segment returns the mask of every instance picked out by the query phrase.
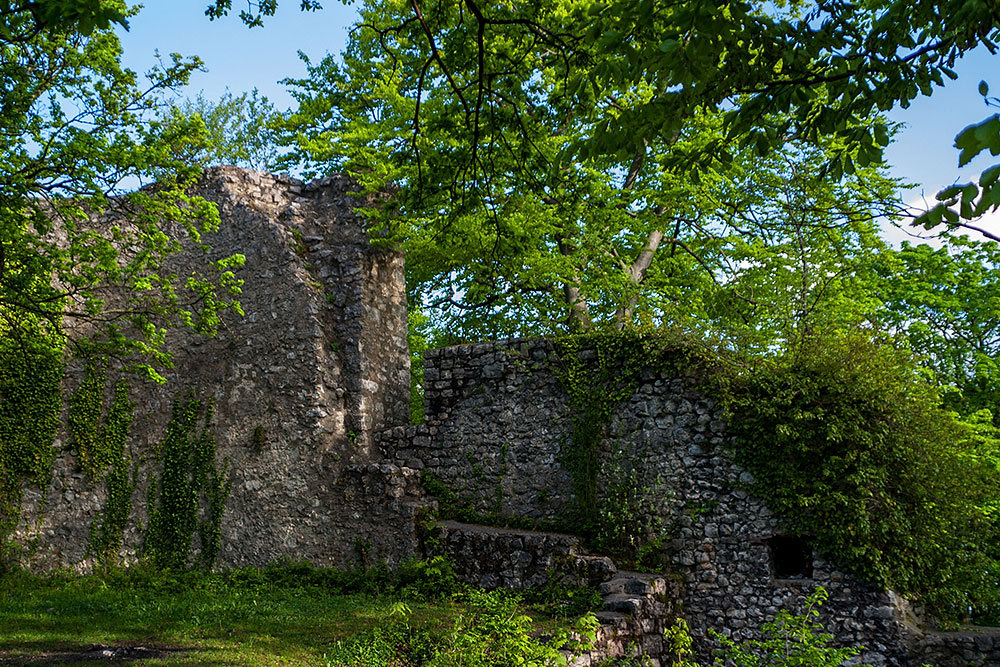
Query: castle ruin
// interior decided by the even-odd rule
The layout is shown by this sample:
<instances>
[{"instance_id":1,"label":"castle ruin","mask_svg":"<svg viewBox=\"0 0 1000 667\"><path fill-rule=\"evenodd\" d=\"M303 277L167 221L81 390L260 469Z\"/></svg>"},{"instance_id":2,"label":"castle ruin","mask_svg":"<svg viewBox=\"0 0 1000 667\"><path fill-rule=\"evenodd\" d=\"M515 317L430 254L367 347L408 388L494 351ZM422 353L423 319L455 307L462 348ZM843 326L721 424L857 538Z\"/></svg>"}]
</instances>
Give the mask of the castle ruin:
<instances>
[{"instance_id":1,"label":"castle ruin","mask_svg":"<svg viewBox=\"0 0 1000 667\"><path fill-rule=\"evenodd\" d=\"M158 463L152 453L162 436L175 396L190 389L214 404L212 427L228 483L218 566L262 565L281 559L306 559L318 565L345 567L423 556L421 516L436 504L419 483L421 474L434 476L483 514L548 521L563 515L573 503L574 487L561 455L572 421L570 402L552 369L557 355L549 340L510 340L429 351L425 363L426 422L408 426L410 381L403 256L372 244L357 208L366 205L345 176L304 184L286 177L222 166L207 170L197 193L218 204L223 224L205 239L214 254L184 252L171 260L179 274L236 251L245 255L242 319L231 315L214 339L175 338L170 344L175 362L164 385L132 382L135 416L127 446L136 465L134 502L122 549L126 560L136 556L146 518L143 500ZM1000 638L990 633L936 633L925 631L904 600L836 568L787 535L762 502L743 491L747 475L724 454L730 437L715 405L684 375L649 371L607 424L601 451L654 494L655 508L676 523L668 548L671 572L626 573L568 536L442 522L436 542L466 580L482 585L523 587L543 583L553 565L569 563L605 593L600 646L604 656L640 651L667 665L662 631L678 614L688 619L701 660L708 658L710 627L738 640L751 637L782 607L795 607L820 584L830 592L822 621L841 643L865 645L862 662L885 667L1000 665ZM49 489L27 489L17 536L30 566L90 568L89 529L106 501L102 485L93 484L80 469L64 432L55 442L59 452Z\"/></svg>"}]
</instances>

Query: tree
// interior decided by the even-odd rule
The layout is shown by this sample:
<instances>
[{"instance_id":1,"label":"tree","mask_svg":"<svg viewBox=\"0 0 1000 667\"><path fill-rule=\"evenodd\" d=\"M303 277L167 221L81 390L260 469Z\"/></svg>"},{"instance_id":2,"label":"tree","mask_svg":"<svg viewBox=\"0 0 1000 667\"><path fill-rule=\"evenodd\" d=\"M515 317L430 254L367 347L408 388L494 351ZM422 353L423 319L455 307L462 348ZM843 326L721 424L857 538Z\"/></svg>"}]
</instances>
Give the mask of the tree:
<instances>
[{"instance_id":1,"label":"tree","mask_svg":"<svg viewBox=\"0 0 1000 667\"><path fill-rule=\"evenodd\" d=\"M988 168L981 173L978 183L967 183L950 186L937 194L938 204L920 215L914 222L928 229L945 223L949 229L968 228L994 241L1000 241L1000 237L979 226L970 223L987 212L1000 210L1000 164ZM964 166L979 154L988 149L993 156L1000 155L1000 114L994 114L983 121L966 127L956 136L955 145L960 150L959 167ZM1000 98L988 97L989 88L985 81L981 81L979 89L987 106L1000 107Z\"/></svg>"},{"instance_id":2,"label":"tree","mask_svg":"<svg viewBox=\"0 0 1000 667\"><path fill-rule=\"evenodd\" d=\"M193 99L185 100L167 110L164 118L171 122L191 121L196 115L205 125L207 134L205 147L193 158L208 164L230 164L255 170L269 170L275 167L279 151L275 143L274 126L278 119L278 114L273 104L255 88L251 91L235 95L228 90L216 101L207 100L201 92Z\"/></svg>"},{"instance_id":3,"label":"tree","mask_svg":"<svg viewBox=\"0 0 1000 667\"><path fill-rule=\"evenodd\" d=\"M202 147L204 126L184 119L168 122L152 120L165 92L184 83L199 61L174 58L149 72L150 86L141 88L135 73L120 67L120 45L110 26L125 23L131 12L121 0L0 0L0 138L0 480L0 567L5 559L6 535L17 523L23 484L29 480L45 488L55 453L52 444L59 420L64 365L67 349L89 356L111 356L156 378L155 366L170 363L162 344L168 325L210 334L218 324L221 310L240 307L234 298L240 287L230 268L243 262L240 255L215 262L203 275L175 276L162 269L165 258L185 241L195 243L219 221L214 205L185 193L200 173L187 156Z\"/></svg>"},{"instance_id":4,"label":"tree","mask_svg":"<svg viewBox=\"0 0 1000 667\"><path fill-rule=\"evenodd\" d=\"M466 148L459 157L456 177L473 187L492 170L487 157L491 140L503 132L530 135L533 100L511 93L512 72L530 71L541 78L546 69L555 68L564 85L561 94L566 112L577 113L627 90L649 91L639 102L607 114L591 133L568 142L561 156L563 163L587 156L612 155L628 161L650 140L671 140L695 112L726 112L726 138L675 158L692 175L726 165L731 143L754 147L763 155L793 140L836 139L840 146L827 160L825 171L835 177L878 162L889 138L883 127L868 122L873 112L907 104L957 76L951 68L962 54L982 44L993 52L1000 37L1000 12L992 0L867 0L863 2L769 3L741 0L665 4L650 0L619 0L500 2L483 5L476 0L413 0L392 4L398 21L377 26L388 42L408 34L408 49L421 55L424 80L444 85L456 104L455 144ZM944 222L951 227L967 225L976 212L999 204L998 168L989 168L975 184L941 194L946 203L916 221L931 226ZM964 156L989 148L994 155L1000 154L1000 125L995 116L965 130L957 139ZM275 8L274 0L242 13L243 20L256 25ZM420 123L422 108L413 109L413 134L417 138L433 126ZM231 0L215 0L208 13L219 17L228 11ZM958 202L961 193L961 209L945 214L947 206ZM517 84L533 77L515 76Z\"/></svg>"},{"instance_id":5,"label":"tree","mask_svg":"<svg viewBox=\"0 0 1000 667\"><path fill-rule=\"evenodd\" d=\"M134 72L120 68L118 39L108 27L113 22L123 23L129 10L116 0L85 3L56 2L4 4L6 30L0 37L0 72L5 82L0 105L0 132L4 139L0 155L0 320L0 329L9 344L24 348L28 339L49 341L59 349L68 342L82 352L132 357L132 361L152 372L150 364L169 362L161 346L165 326L173 322L209 334L239 288L230 268L243 260L235 257L215 263L216 275L172 277L159 272L165 257L179 248L185 235L195 243L219 221L213 206L184 192L200 174L188 155L204 143L203 126L183 119L167 122L151 120L162 101L161 94L182 84L199 62L175 57L149 72L150 87L142 89ZM88 330L86 338L66 338L66 327ZM183 231L166 234L167 225Z\"/></svg>"},{"instance_id":6,"label":"tree","mask_svg":"<svg viewBox=\"0 0 1000 667\"><path fill-rule=\"evenodd\" d=\"M982 409L992 409L995 418L1000 418L1000 370L997 360L1000 355L1000 248L994 242L977 242L964 237L945 236L946 245L940 248L904 243L901 249L880 258L878 270L882 275L877 294L886 306L881 316L890 328L905 335L912 349L921 356L943 387L947 403L965 415Z\"/></svg>"},{"instance_id":7,"label":"tree","mask_svg":"<svg viewBox=\"0 0 1000 667\"><path fill-rule=\"evenodd\" d=\"M695 113L669 138L653 133L635 151L619 155L594 155L585 160L564 160L566 149L593 136L606 121L647 103L654 91L643 85L592 95L587 104L575 105L567 92L568 79L579 67L541 45L562 43L559 35L495 37L481 55L494 73L489 89L477 90L475 50L444 2L416 18L392 2L366 6L341 63L331 56L309 67L309 78L291 82L299 108L287 117L280 139L294 147L284 166L305 164L307 176L346 168L371 190L393 188L392 204L374 222L392 226L408 254L409 288L416 303L432 309L441 328L469 338L586 328L601 323L623 326L640 321L703 322L707 316L695 304L737 298L753 308L758 302L732 286L748 262L779 264L808 264L790 257L787 244L825 243L827 251L851 254L858 238L871 245L870 220L891 208L893 183L874 166L839 183L814 177L836 144L791 143L762 159L749 148L733 147L728 168L693 179L677 165L676 156L702 151L725 137L721 115ZM473 93L495 100L474 141L467 141L466 114ZM824 292L815 274L799 297ZM426 49L427 31L435 35L434 49ZM559 21L560 7L544 7ZM890 133L878 118L866 121Z\"/></svg>"}]
</instances>

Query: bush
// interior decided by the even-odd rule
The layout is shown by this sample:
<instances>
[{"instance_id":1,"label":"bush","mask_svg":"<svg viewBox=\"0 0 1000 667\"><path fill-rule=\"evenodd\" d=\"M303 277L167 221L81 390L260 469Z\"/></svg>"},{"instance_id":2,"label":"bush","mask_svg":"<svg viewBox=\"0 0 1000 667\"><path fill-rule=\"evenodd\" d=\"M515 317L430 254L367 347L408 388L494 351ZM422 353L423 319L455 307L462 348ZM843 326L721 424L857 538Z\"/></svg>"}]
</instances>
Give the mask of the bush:
<instances>
[{"instance_id":1,"label":"bush","mask_svg":"<svg viewBox=\"0 0 1000 667\"><path fill-rule=\"evenodd\" d=\"M589 614L580 619L573 628L576 640L566 630L546 638L532 637L532 619L519 611L519 597L504 590L488 591L470 589L464 597L469 609L456 618L448 629L438 632L411 626L409 622L409 609L403 602L393 605L393 622L347 640L338 641L327 656L328 665L342 667L391 667L397 665L422 665L426 667L509 667L516 664L525 667L552 667L565 665L567 661L559 650L585 650L591 646L598 622L595 616Z\"/></svg>"},{"instance_id":2,"label":"bush","mask_svg":"<svg viewBox=\"0 0 1000 667\"><path fill-rule=\"evenodd\" d=\"M446 557L438 555L425 560L410 560L401 564L396 574L396 585L403 598L421 600L437 600L450 598L458 594L464 588L458 580L450 562Z\"/></svg>"},{"instance_id":3,"label":"bush","mask_svg":"<svg viewBox=\"0 0 1000 667\"><path fill-rule=\"evenodd\" d=\"M1000 488L997 471L998 441L986 414L967 421L942 407L940 396L908 353L863 332L845 336L808 339L799 350L732 379L722 392L731 428L739 440L733 456L756 477L752 488L794 533L811 541L821 553L867 579L919 599L944 618L960 618L971 607L981 610L996 608L998 575L996 514Z\"/></svg>"}]
</instances>

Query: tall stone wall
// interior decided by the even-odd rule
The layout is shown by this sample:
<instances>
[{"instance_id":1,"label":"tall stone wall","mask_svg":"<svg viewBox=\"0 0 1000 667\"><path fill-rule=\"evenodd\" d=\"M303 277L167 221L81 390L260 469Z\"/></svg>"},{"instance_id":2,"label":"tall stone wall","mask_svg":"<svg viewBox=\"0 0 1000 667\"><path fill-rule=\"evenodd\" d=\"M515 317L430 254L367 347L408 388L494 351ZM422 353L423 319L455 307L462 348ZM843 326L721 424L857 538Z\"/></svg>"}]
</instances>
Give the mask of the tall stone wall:
<instances>
[{"instance_id":1,"label":"tall stone wall","mask_svg":"<svg viewBox=\"0 0 1000 667\"><path fill-rule=\"evenodd\" d=\"M241 299L245 317L228 316L215 339L176 335L167 340L175 361L162 386L132 381L130 396L137 409L127 445L132 460L138 464L132 516L126 535L126 551L131 554L140 542L139 527L145 523L146 491L158 472L155 451L163 436L173 399L189 389L215 405L211 427L231 488L225 509L219 563L228 566L265 563L281 557L304 558L321 564L348 565L356 561L355 541L415 549L415 544L376 539L358 513L368 488L383 507L382 532L412 534L411 487L394 496L383 493L394 474L365 468L379 459L371 445L374 431L399 421L408 409L409 381L403 265L400 253L371 247L364 224L353 209L366 203L349 194L355 186L343 176L305 184L287 177L223 167L208 170L195 192L218 204L222 222L218 231L203 238L213 249L206 255L192 248L172 257L167 268L181 275L204 270L207 262L238 253L246 255L246 265L235 272L244 282ZM87 481L72 454L72 444L63 432L55 444L60 454L47 492L28 489L19 535L34 563L88 566L88 532L105 503L103 483ZM67 378L67 391L77 388L80 373Z\"/></svg>"}]
</instances>

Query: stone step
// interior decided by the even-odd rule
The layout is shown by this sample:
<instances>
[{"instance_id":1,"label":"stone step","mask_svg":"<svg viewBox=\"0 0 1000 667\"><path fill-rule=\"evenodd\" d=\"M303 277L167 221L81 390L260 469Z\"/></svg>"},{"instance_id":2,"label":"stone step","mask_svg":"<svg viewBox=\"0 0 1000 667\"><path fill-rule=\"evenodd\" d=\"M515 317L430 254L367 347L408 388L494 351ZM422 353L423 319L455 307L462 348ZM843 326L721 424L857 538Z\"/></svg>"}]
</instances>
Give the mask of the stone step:
<instances>
[{"instance_id":1,"label":"stone step","mask_svg":"<svg viewBox=\"0 0 1000 667\"><path fill-rule=\"evenodd\" d=\"M622 632L627 629L629 622L629 617L622 613L614 611L602 610L594 614L600 624L599 633L610 632Z\"/></svg>"},{"instance_id":2,"label":"stone step","mask_svg":"<svg viewBox=\"0 0 1000 667\"><path fill-rule=\"evenodd\" d=\"M626 615L633 616L640 614L646 601L645 598L627 593L613 593L604 597L603 609L609 611L618 612Z\"/></svg>"},{"instance_id":3,"label":"stone step","mask_svg":"<svg viewBox=\"0 0 1000 667\"><path fill-rule=\"evenodd\" d=\"M439 526L450 532L458 532L474 534L513 537L520 537L534 541L541 541L564 548L570 553L576 555L583 550L581 539L577 536L561 533L523 529L497 527L480 524L472 524L449 520L437 522Z\"/></svg>"},{"instance_id":4,"label":"stone step","mask_svg":"<svg viewBox=\"0 0 1000 667\"><path fill-rule=\"evenodd\" d=\"M599 590L601 594L605 596L615 594L625 593L625 587L629 580L622 577L617 577L599 584Z\"/></svg>"},{"instance_id":5,"label":"stone step","mask_svg":"<svg viewBox=\"0 0 1000 667\"><path fill-rule=\"evenodd\" d=\"M574 555L573 559L574 563L573 570L584 578L589 585L598 586L603 583L614 578L617 572L617 568L614 563L610 558L605 556L583 555Z\"/></svg>"},{"instance_id":6,"label":"stone step","mask_svg":"<svg viewBox=\"0 0 1000 667\"><path fill-rule=\"evenodd\" d=\"M601 584L600 588L601 594L624 593L652 596L666 594L667 584L666 578L660 575L619 571L615 577Z\"/></svg>"},{"instance_id":7,"label":"stone step","mask_svg":"<svg viewBox=\"0 0 1000 667\"><path fill-rule=\"evenodd\" d=\"M435 511L439 508L436 500L422 500L406 501L401 503L405 515L415 517L426 515Z\"/></svg>"}]
</instances>

